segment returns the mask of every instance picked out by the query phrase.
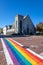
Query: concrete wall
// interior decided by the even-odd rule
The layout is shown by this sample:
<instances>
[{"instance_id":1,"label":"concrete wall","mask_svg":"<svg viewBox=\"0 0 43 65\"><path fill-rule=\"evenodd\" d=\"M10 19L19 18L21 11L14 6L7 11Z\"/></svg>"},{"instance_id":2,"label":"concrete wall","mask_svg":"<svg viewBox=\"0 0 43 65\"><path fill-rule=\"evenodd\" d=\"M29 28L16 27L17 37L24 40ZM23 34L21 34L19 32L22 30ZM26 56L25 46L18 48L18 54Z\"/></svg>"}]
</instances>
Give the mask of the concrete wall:
<instances>
[{"instance_id":1,"label":"concrete wall","mask_svg":"<svg viewBox=\"0 0 43 65\"><path fill-rule=\"evenodd\" d=\"M24 34L27 33L25 34L29 33L27 34L33 33L34 35L35 31L35 28L29 16L25 16L25 17L21 15L17 15L15 18L15 20L13 24L11 29L13 30L13 29L15 30L11 32L12 33L16 34L23 32L22 33ZM3 29L4 36L5 34L6 36L6 30L5 26ZM20 21L22 21L22 28L21 32L20 31L21 27L20 29ZM10 30L7 32L7 33L11 33L10 32ZM28 30L27 31L27 29L28 29Z\"/></svg>"},{"instance_id":2,"label":"concrete wall","mask_svg":"<svg viewBox=\"0 0 43 65\"><path fill-rule=\"evenodd\" d=\"M19 15L18 14L15 18L15 23L14 21L13 28L15 29L15 33L20 33L20 21L22 21L22 28L21 32L23 33L27 33L27 26L29 30L28 31L28 35L30 33L34 33L36 31L34 30L35 28L29 16L23 17L25 16Z\"/></svg>"},{"instance_id":3,"label":"concrete wall","mask_svg":"<svg viewBox=\"0 0 43 65\"><path fill-rule=\"evenodd\" d=\"M3 34L6 35L7 29L5 26L3 29Z\"/></svg>"},{"instance_id":4,"label":"concrete wall","mask_svg":"<svg viewBox=\"0 0 43 65\"><path fill-rule=\"evenodd\" d=\"M13 25L12 24L12 28L16 29L15 30L15 33L20 33L20 25L19 24L21 20L23 23L23 16L19 15L18 14L15 18L15 21Z\"/></svg>"},{"instance_id":5,"label":"concrete wall","mask_svg":"<svg viewBox=\"0 0 43 65\"><path fill-rule=\"evenodd\" d=\"M29 29L29 33L34 33L35 29L34 31L34 26L29 16L28 16L26 17L25 17L23 25L23 31L24 29L26 33L27 29L28 26Z\"/></svg>"},{"instance_id":6,"label":"concrete wall","mask_svg":"<svg viewBox=\"0 0 43 65\"><path fill-rule=\"evenodd\" d=\"M18 33L20 33L20 21L22 21L22 26L23 24L23 16L19 15L18 16ZM23 26L21 31L22 33L23 28Z\"/></svg>"}]
</instances>

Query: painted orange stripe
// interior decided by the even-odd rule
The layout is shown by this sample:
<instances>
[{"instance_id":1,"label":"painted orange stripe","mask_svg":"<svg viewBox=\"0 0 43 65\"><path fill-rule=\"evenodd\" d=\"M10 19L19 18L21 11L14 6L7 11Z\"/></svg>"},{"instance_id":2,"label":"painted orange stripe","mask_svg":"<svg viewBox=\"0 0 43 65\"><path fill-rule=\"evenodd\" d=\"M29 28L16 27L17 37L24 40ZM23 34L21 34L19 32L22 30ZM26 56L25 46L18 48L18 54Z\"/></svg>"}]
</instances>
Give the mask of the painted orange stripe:
<instances>
[{"instance_id":1,"label":"painted orange stripe","mask_svg":"<svg viewBox=\"0 0 43 65\"><path fill-rule=\"evenodd\" d=\"M18 47L26 53L33 59L37 62L38 62L38 63L42 61L37 57L25 49L20 47L20 46L16 44ZM14 41L10 39L8 40L12 41L14 44Z\"/></svg>"},{"instance_id":2,"label":"painted orange stripe","mask_svg":"<svg viewBox=\"0 0 43 65\"><path fill-rule=\"evenodd\" d=\"M39 65L43 65L43 61L38 64Z\"/></svg>"},{"instance_id":3,"label":"painted orange stripe","mask_svg":"<svg viewBox=\"0 0 43 65\"><path fill-rule=\"evenodd\" d=\"M34 60L32 59L34 58L32 58L20 48L23 48L19 46L19 48L17 44L13 44L15 43L13 42L8 39L8 41L12 43L22 54L26 54L25 55L25 57L28 61L31 60L29 61L33 63L31 64L35 64L34 65L38 63ZM23 56L24 56L24 55L23 55Z\"/></svg>"},{"instance_id":4,"label":"painted orange stripe","mask_svg":"<svg viewBox=\"0 0 43 65\"><path fill-rule=\"evenodd\" d=\"M21 49L24 50L29 56L30 54L30 57L34 58L37 62L41 62L43 60L38 57L34 55L30 52L27 50L23 48ZM14 41L10 39L13 43ZM16 43L19 47L21 45L19 45Z\"/></svg>"}]
</instances>

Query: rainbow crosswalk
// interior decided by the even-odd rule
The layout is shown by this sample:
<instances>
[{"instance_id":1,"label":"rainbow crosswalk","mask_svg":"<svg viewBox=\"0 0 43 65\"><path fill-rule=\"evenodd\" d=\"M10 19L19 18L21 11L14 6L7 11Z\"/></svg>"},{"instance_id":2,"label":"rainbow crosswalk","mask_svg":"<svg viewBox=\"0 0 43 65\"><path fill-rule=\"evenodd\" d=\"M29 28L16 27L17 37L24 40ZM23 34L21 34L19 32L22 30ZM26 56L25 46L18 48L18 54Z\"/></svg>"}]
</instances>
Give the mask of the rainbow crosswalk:
<instances>
[{"instance_id":1,"label":"rainbow crosswalk","mask_svg":"<svg viewBox=\"0 0 43 65\"><path fill-rule=\"evenodd\" d=\"M12 60L13 60L14 65L43 65L43 60L37 56L33 54L29 51L24 48L23 48L18 44L14 41L13 40L12 38L3 38L3 40L8 51Z\"/></svg>"}]
</instances>

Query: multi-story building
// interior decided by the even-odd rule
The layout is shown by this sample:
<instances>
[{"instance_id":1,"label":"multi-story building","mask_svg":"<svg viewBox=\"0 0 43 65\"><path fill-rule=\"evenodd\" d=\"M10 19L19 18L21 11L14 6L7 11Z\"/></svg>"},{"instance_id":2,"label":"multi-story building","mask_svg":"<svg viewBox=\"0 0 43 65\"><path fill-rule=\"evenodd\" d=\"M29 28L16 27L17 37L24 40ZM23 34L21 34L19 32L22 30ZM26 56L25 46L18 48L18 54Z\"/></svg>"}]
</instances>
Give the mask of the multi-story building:
<instances>
[{"instance_id":1,"label":"multi-story building","mask_svg":"<svg viewBox=\"0 0 43 65\"><path fill-rule=\"evenodd\" d=\"M3 31L7 33L6 34L10 33L13 34L35 34L36 30L35 31L35 27L30 18L27 14L27 16L17 15L15 18L15 20L11 28L12 29L8 29L5 31Z\"/></svg>"},{"instance_id":2,"label":"multi-story building","mask_svg":"<svg viewBox=\"0 0 43 65\"><path fill-rule=\"evenodd\" d=\"M35 32L35 27L30 18L27 14L27 16L18 15L15 17L15 21L12 26L12 29L15 29L15 33L19 34L17 33L22 34L30 34L31 32L33 35L36 31Z\"/></svg>"}]
</instances>

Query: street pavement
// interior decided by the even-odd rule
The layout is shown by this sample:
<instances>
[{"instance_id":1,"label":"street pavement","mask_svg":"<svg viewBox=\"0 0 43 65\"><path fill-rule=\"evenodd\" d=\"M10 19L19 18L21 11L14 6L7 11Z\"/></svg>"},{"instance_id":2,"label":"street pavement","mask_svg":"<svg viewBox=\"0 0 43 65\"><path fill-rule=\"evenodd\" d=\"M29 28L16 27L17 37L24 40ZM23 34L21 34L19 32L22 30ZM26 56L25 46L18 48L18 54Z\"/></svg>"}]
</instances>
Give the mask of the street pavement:
<instances>
[{"instance_id":1,"label":"street pavement","mask_svg":"<svg viewBox=\"0 0 43 65\"><path fill-rule=\"evenodd\" d=\"M13 37L13 38L2 38L0 39L0 65L43 65L43 37L42 36L30 36L30 37ZM2 43L2 40L3 40L4 43ZM1 40L1 39L3 39ZM15 40L17 40L15 41ZM4 44L4 45L3 45ZM9 61L10 60L10 61Z\"/></svg>"},{"instance_id":2,"label":"street pavement","mask_svg":"<svg viewBox=\"0 0 43 65\"><path fill-rule=\"evenodd\" d=\"M6 59L4 54L3 47L1 42L1 38L0 40L0 65L7 65Z\"/></svg>"},{"instance_id":3,"label":"street pavement","mask_svg":"<svg viewBox=\"0 0 43 65\"><path fill-rule=\"evenodd\" d=\"M14 37L13 39L20 43L24 45L25 48L28 48L41 55L42 53L43 55L43 36L29 36L27 37Z\"/></svg>"}]
</instances>

